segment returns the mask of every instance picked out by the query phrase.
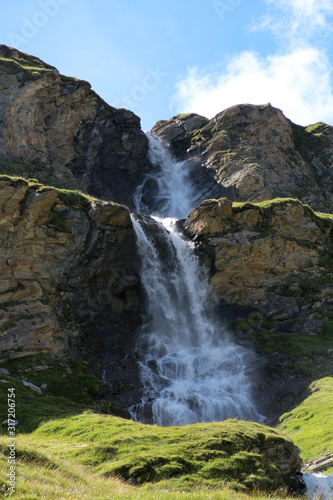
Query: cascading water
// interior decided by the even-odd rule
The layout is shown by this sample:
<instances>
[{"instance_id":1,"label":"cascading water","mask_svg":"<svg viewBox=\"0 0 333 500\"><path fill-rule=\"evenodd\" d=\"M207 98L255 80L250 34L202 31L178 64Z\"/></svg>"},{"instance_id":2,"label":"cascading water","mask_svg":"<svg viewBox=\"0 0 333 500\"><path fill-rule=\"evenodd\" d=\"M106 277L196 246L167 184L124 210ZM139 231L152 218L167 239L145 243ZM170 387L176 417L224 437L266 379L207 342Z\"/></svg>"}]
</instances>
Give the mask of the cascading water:
<instances>
[{"instance_id":1,"label":"cascading water","mask_svg":"<svg viewBox=\"0 0 333 500\"><path fill-rule=\"evenodd\" d=\"M152 163L160 167L159 172L155 175L151 176L147 176L142 185L138 187L135 197L135 202L137 213L148 213L153 216L164 217L185 218L192 209L202 200L201 193L197 191L190 180L189 171L185 162L178 162L174 160L164 145L154 136L147 134L149 141L149 156ZM143 200L143 193L147 183L152 180L157 184L157 191L153 201L154 208L148 207Z\"/></svg>"},{"instance_id":2,"label":"cascading water","mask_svg":"<svg viewBox=\"0 0 333 500\"><path fill-rule=\"evenodd\" d=\"M147 319L139 334L138 351L141 355L141 378L144 388L142 402L131 408L132 416L141 421L151 420L159 425L181 425L202 421L217 421L232 417L260 421L264 419L256 411L250 395L251 389L247 371L251 355L245 348L232 342L224 328L215 322L209 306L212 300L209 294L208 282L194 250L194 245L183 238L177 231L175 218L161 218L156 215L184 218L197 201L197 196L189 183L186 165L174 161L165 148L156 138L149 136L151 162L160 165L161 169L156 178L161 198L161 207L159 213L153 215L162 239L163 259L153 240L142 224L132 215L133 226L136 232L138 249L142 260L141 278L147 299ZM147 211L148 207L142 204L139 187L137 198L137 211Z\"/></svg>"},{"instance_id":3,"label":"cascading water","mask_svg":"<svg viewBox=\"0 0 333 500\"><path fill-rule=\"evenodd\" d=\"M327 476L321 473L314 474L312 473L304 473L303 477L306 487L306 495L310 498L316 500L333 500L333 475Z\"/></svg>"}]
</instances>

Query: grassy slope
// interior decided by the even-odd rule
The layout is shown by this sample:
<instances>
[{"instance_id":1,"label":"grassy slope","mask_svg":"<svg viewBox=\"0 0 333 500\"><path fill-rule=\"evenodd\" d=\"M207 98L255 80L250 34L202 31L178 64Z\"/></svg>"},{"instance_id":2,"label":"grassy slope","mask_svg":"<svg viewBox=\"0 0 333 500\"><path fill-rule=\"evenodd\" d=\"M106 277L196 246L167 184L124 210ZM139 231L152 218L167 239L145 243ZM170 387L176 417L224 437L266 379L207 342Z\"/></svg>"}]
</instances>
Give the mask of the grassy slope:
<instances>
[{"instance_id":1,"label":"grassy slope","mask_svg":"<svg viewBox=\"0 0 333 500\"><path fill-rule=\"evenodd\" d=\"M248 498L231 488L242 490L253 487L270 488L280 480L273 458L269 460L262 457L259 452L284 438L275 430L253 423L234 420L219 423L205 424L176 428L161 428L132 422L108 415L94 413L95 409L93 399L98 391L98 379L85 373L85 364L79 360L58 360L46 353L1 362L1 367L9 370L10 375L0 374L0 423L7 418L7 388L16 387L16 418L20 421L17 432L18 467L17 471L18 489L25 498L148 498L214 498ZM0 443L0 498L5 492L1 484L8 484L5 474L7 468L6 457L6 425L2 425ZM42 395L23 385L22 377L37 385L48 384ZM136 486L149 482L139 488L124 482L134 482ZM261 493L257 498L270 498Z\"/></svg>"},{"instance_id":2,"label":"grassy slope","mask_svg":"<svg viewBox=\"0 0 333 500\"><path fill-rule=\"evenodd\" d=\"M293 439L295 443L302 451L302 457L305 462L316 458L327 453L333 453L333 377L326 377L311 384L309 388L309 395L302 403L289 413L282 415L280 429L287 433ZM329 472L333 475L333 468Z\"/></svg>"},{"instance_id":3,"label":"grassy slope","mask_svg":"<svg viewBox=\"0 0 333 500\"><path fill-rule=\"evenodd\" d=\"M269 487L267 473L274 476L274 459L263 461L260 456L244 450L264 443L268 444L280 434L273 430L253 423L231 420L219 423L201 424L178 428L160 428L124 420L119 418L87 412L79 415L46 423L30 434L18 434L17 445L18 464L17 475L18 480L17 489L26 498L109 498L116 499L129 498L166 499L173 498L196 499L246 499L250 496L230 488L235 486L242 491L246 480ZM0 463L2 472L6 470L6 460L2 454L5 450L6 438L0 439ZM156 481L158 484L147 484L139 488L122 481L131 475L131 482L138 485L140 481ZM261 499L272 498L271 494L253 493L251 497Z\"/></svg>"},{"instance_id":4,"label":"grassy slope","mask_svg":"<svg viewBox=\"0 0 333 500\"><path fill-rule=\"evenodd\" d=\"M11 360L1 364L0 368L4 368L9 370L11 376L0 374L0 432L1 430L1 422L7 418L7 387L15 388L16 396L16 417L19 421L19 432L30 432L37 428L41 423L51 418L59 418L80 413L85 409L94 407L93 399L98 393L100 384L97 378L85 373L86 363L81 360L58 360L47 354L40 354L24 357ZM43 384L47 383L47 388L42 390L42 395L23 385L21 377L39 387Z\"/></svg>"},{"instance_id":5,"label":"grassy slope","mask_svg":"<svg viewBox=\"0 0 333 500\"><path fill-rule=\"evenodd\" d=\"M64 499L75 500L79 499L100 500L168 500L176 499L187 500L246 500L253 499L262 500L271 499L280 500L292 497L255 493L250 497L247 493L240 493L223 486L215 490L201 487L189 492L177 490L171 487L150 485L139 488L134 487L115 477L109 478L101 477L74 463L62 460L61 463L53 463L44 459L37 454L33 457L27 452L18 459L17 478L17 494L9 498L23 498L27 500L43 499L47 500ZM5 457L0 454L0 498L5 498L5 489L1 487L7 481L1 477L7 466Z\"/></svg>"}]
</instances>

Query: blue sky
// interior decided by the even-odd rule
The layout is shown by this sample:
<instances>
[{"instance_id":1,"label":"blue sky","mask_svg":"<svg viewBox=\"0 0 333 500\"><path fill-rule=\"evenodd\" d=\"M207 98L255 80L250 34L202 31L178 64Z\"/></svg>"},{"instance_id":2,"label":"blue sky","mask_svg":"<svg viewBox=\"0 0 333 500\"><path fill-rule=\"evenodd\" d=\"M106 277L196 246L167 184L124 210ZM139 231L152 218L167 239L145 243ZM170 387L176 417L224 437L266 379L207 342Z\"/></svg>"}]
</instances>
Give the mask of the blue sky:
<instances>
[{"instance_id":1,"label":"blue sky","mask_svg":"<svg viewBox=\"0 0 333 500\"><path fill-rule=\"evenodd\" d=\"M167 119L180 112L196 112L210 118L231 105L246 102L258 104L269 102L282 109L286 116L297 123L308 124L321 120L333 124L333 88L332 75L333 53L332 38L333 0L108 0L17 0L2 4L0 23L1 42L37 56L58 68L62 73L89 81L96 92L111 105L130 109L141 117L143 130L149 130L159 119Z\"/></svg>"}]
</instances>

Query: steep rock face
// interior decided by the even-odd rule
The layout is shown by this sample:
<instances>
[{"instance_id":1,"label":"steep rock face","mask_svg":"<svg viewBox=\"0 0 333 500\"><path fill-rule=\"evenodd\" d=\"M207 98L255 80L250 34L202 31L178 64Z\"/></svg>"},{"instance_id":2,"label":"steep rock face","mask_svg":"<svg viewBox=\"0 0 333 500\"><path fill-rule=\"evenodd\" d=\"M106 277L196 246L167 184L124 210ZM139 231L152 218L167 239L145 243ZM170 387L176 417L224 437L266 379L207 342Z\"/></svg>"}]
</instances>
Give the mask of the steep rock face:
<instances>
[{"instance_id":1,"label":"steep rock face","mask_svg":"<svg viewBox=\"0 0 333 500\"><path fill-rule=\"evenodd\" d=\"M241 336L249 337L262 355L251 372L256 389L257 402L264 415L275 421L276 416L299 402L300 396L312 380L330 374L333 368L333 351L332 310L333 296L332 273L333 261L332 216L317 214L297 200L289 199L278 199L257 204L232 202L224 198L219 200L206 200L190 213L184 225L186 230L197 243L210 278L213 290L221 302L222 312L226 310L231 318L229 325ZM233 314L227 310L232 306Z\"/></svg>"},{"instance_id":2,"label":"steep rock face","mask_svg":"<svg viewBox=\"0 0 333 500\"><path fill-rule=\"evenodd\" d=\"M281 111L271 106L238 105L225 110L209 120L197 115L179 115L168 121L158 122L151 131L169 143L176 157L182 160L191 160L196 167L206 172L206 189L210 190L210 197L225 196L234 201L245 201L258 202L278 197L297 197L315 209L330 212L333 200L332 181L333 143L333 128L322 123L306 127L296 125L286 118Z\"/></svg>"},{"instance_id":3,"label":"steep rock face","mask_svg":"<svg viewBox=\"0 0 333 500\"><path fill-rule=\"evenodd\" d=\"M93 367L94 373L107 383L106 391L117 393L120 387L126 387L128 392L125 398L129 398L132 386L137 390L138 382L137 369L132 350L136 330L140 324L141 295L138 272L139 258L136 252L135 236L127 207L108 202L90 200L79 193L57 190L2 176L0 182L0 345L1 359L23 356L43 352L51 352L60 356L64 353L87 359Z\"/></svg>"},{"instance_id":4,"label":"steep rock face","mask_svg":"<svg viewBox=\"0 0 333 500\"><path fill-rule=\"evenodd\" d=\"M140 128L140 119L131 112L124 109L116 109L106 104L91 88L89 83L61 75L55 68L34 57L1 45L0 50L0 173L12 175L18 174L28 177L37 177L39 181L61 187L78 188L94 196L131 205L133 193L147 164L146 156L148 145L147 138Z\"/></svg>"},{"instance_id":5,"label":"steep rock face","mask_svg":"<svg viewBox=\"0 0 333 500\"><path fill-rule=\"evenodd\" d=\"M204 201L190 213L185 223L186 230L199 241L202 249L206 252L205 263L210 272L212 286L219 296L230 303L235 303L245 306L255 307L275 320L287 319L300 312L299 301L304 294L301 283L297 283L297 278L313 278L313 282L322 280L327 281L327 268L323 266L323 257L332 254L332 220L331 216L317 215L307 206L297 200L289 199L278 199L259 204L230 202L226 199ZM333 300L333 287L327 284L324 291L326 300Z\"/></svg>"}]
</instances>

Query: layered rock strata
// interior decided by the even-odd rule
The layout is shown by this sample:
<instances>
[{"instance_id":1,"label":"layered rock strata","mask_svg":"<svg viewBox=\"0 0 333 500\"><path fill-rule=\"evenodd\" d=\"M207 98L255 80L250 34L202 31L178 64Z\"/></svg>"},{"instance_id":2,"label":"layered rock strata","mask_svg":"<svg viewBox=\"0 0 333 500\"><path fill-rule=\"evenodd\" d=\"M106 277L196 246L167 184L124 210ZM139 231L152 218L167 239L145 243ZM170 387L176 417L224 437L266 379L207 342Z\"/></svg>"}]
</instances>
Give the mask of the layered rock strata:
<instances>
[{"instance_id":1,"label":"layered rock strata","mask_svg":"<svg viewBox=\"0 0 333 500\"><path fill-rule=\"evenodd\" d=\"M120 383L129 390L134 379L138 386L136 366L131 349L140 320L141 297L139 279L139 258L136 252L135 236L127 207L113 203L93 200L76 192L58 190L2 176L0 182L0 343L1 359L11 358L44 352L50 352L60 356L65 353L84 358L91 362L95 373L109 383L109 392L117 392Z\"/></svg>"}]
</instances>

